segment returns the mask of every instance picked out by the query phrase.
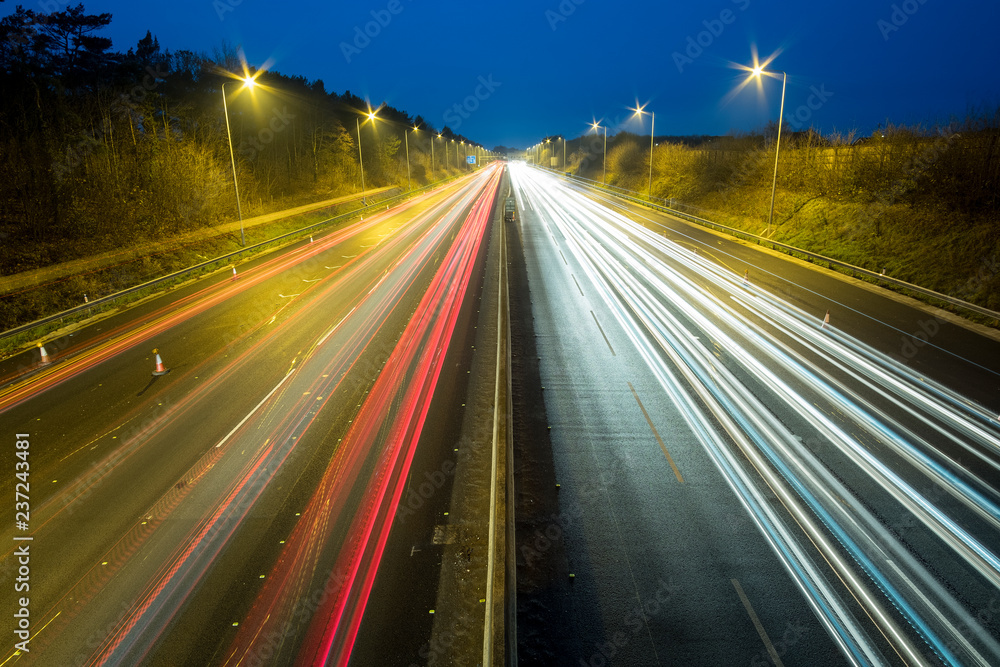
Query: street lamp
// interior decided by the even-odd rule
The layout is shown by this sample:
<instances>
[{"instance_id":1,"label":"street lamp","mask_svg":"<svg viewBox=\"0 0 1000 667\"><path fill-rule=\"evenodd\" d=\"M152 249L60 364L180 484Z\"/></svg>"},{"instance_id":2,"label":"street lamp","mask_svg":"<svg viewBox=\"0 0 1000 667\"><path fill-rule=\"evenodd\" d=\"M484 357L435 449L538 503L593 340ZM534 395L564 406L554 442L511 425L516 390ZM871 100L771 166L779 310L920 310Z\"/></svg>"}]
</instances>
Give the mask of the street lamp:
<instances>
[{"instance_id":1,"label":"street lamp","mask_svg":"<svg viewBox=\"0 0 1000 667\"><path fill-rule=\"evenodd\" d=\"M241 236L241 246L245 247L245 236L238 187L238 182L233 149L231 133L225 89L226 81L221 86L229 147L230 151L232 168L234 179L234 187L237 203L238 217L240 222ZM252 90L255 84L253 77L248 76L240 79L244 86Z\"/></svg>"},{"instance_id":2,"label":"street lamp","mask_svg":"<svg viewBox=\"0 0 1000 667\"><path fill-rule=\"evenodd\" d=\"M406 158L407 169L408 187L408 191L412 190L411 189L410 170L410 166L408 154L408 138L409 128L404 131L404 135ZM416 131L418 127L414 126L413 130Z\"/></svg>"},{"instance_id":3,"label":"street lamp","mask_svg":"<svg viewBox=\"0 0 1000 667\"><path fill-rule=\"evenodd\" d=\"M637 116L641 118L642 114L647 113L651 114L651 143L649 169L648 190L648 197L651 202L651 180L654 143L655 131L655 113L651 111L648 112L644 111L645 105L639 106L637 101L637 107L634 109L629 109L634 111Z\"/></svg>"},{"instance_id":4,"label":"street lamp","mask_svg":"<svg viewBox=\"0 0 1000 667\"><path fill-rule=\"evenodd\" d=\"M776 180L778 168L778 160L780 149L780 141L783 122L783 109L787 79L787 75L784 71L780 71L783 81L781 102L779 114L778 134L777 135L775 161L772 185L772 193L768 218L767 231L767 235L770 235L771 226L772 222L776 188ZM760 79L762 74L766 74L770 76L777 76L777 72L771 72L763 70L759 65L753 68L752 75Z\"/></svg>"},{"instance_id":5,"label":"street lamp","mask_svg":"<svg viewBox=\"0 0 1000 667\"><path fill-rule=\"evenodd\" d=\"M592 129L596 130L603 129L604 131L604 140L603 163L603 170L602 185L606 185L606 159L607 137L607 126L602 126L596 121L591 124Z\"/></svg>"},{"instance_id":6,"label":"street lamp","mask_svg":"<svg viewBox=\"0 0 1000 667\"><path fill-rule=\"evenodd\" d=\"M356 118L356 123L358 138L359 156L360 170L361 168L362 199L363 204L367 205L365 194L365 187L363 161L363 156L362 152L360 128L360 123L358 118ZM367 114L366 123L370 120L374 123L377 110L373 112L369 106L369 110Z\"/></svg>"}]
</instances>

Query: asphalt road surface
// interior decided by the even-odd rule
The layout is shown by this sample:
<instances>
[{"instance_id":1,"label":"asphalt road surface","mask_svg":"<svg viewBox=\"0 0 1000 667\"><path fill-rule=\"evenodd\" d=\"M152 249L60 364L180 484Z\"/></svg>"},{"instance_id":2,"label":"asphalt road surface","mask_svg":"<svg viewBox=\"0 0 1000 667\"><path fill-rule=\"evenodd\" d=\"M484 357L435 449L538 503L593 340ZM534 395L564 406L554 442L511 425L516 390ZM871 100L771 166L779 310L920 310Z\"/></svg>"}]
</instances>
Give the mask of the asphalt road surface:
<instances>
[{"instance_id":1,"label":"asphalt road surface","mask_svg":"<svg viewBox=\"0 0 1000 667\"><path fill-rule=\"evenodd\" d=\"M30 434L22 468L31 487L28 525L5 527L4 579L18 573L17 548L30 548L30 651L8 651L3 664L240 664L343 663L350 655L438 380L451 372L442 363L456 329L468 287L473 285L499 174L495 168L284 251L260 258L216 277L197 282L88 327L47 341L52 363L40 365L37 351L7 361L0 369L0 412L6 432ZM416 621L409 628L392 628L398 639L419 646L430 630ZM434 598L435 580L428 575L411 597ZM16 609L18 594L5 586L3 609ZM166 373L152 376L159 358Z\"/></svg>"},{"instance_id":2,"label":"asphalt road surface","mask_svg":"<svg viewBox=\"0 0 1000 667\"><path fill-rule=\"evenodd\" d=\"M1000 430L997 423L1000 351L997 340L902 298L648 211L593 197L548 173L515 164L510 168L520 216L515 228L525 262L558 500L547 521L519 534L519 572L540 566L557 551L566 562L544 565L560 576L546 591L518 591L519 654L524 664L605 665L701 664L705 665L1000 664L1000 494Z\"/></svg>"}]
</instances>

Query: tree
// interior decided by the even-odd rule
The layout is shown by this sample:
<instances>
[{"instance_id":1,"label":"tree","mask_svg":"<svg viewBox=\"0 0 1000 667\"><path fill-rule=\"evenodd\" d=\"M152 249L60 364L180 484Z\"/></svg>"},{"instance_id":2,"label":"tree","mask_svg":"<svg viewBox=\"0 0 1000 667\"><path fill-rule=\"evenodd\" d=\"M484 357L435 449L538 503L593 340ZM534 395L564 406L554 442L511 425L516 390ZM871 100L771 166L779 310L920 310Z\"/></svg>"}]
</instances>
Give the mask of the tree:
<instances>
[{"instance_id":1,"label":"tree","mask_svg":"<svg viewBox=\"0 0 1000 667\"><path fill-rule=\"evenodd\" d=\"M47 40L46 47L50 60L50 66L53 73L65 76L77 71L94 72L108 56L107 51L112 45L111 39L94 35L93 33L109 25L113 16L109 13L93 15L86 14L83 4L79 4L74 7L68 7L65 11L42 15L32 12L41 33Z\"/></svg>"}]
</instances>

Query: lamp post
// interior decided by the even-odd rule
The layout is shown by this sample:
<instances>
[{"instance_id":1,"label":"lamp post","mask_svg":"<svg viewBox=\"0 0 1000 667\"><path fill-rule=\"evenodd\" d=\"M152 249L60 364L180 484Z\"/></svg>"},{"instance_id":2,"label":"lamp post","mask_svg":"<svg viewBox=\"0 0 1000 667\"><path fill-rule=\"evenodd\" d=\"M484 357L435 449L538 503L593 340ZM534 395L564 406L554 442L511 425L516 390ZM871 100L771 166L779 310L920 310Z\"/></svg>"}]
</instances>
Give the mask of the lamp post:
<instances>
[{"instance_id":1,"label":"lamp post","mask_svg":"<svg viewBox=\"0 0 1000 667\"><path fill-rule=\"evenodd\" d=\"M779 115L779 119L774 169L772 183L772 193L768 217L767 230L767 235L770 235L776 191L776 180L778 169L778 161L780 149L780 143L783 120L783 109L787 79L787 75L784 71L780 71L783 80L781 101ZM753 68L753 75L760 79L762 74L766 74L776 76L777 72L770 72L763 70L759 65Z\"/></svg>"},{"instance_id":2,"label":"lamp post","mask_svg":"<svg viewBox=\"0 0 1000 667\"><path fill-rule=\"evenodd\" d=\"M235 163L234 155L225 89L227 81L222 84L221 89L222 93L227 132L232 168L234 179L234 187L241 233L241 246L245 248L245 237L238 186L238 181ZM246 77L241 80L244 86L252 89L254 84L254 79L251 77Z\"/></svg>"},{"instance_id":3,"label":"lamp post","mask_svg":"<svg viewBox=\"0 0 1000 667\"><path fill-rule=\"evenodd\" d=\"M607 126L601 126L596 121L591 124L592 129L596 130L603 129L604 131L604 140L603 163L603 170L602 185L606 185L606 159L607 137Z\"/></svg>"},{"instance_id":4,"label":"lamp post","mask_svg":"<svg viewBox=\"0 0 1000 667\"><path fill-rule=\"evenodd\" d=\"M360 128L360 122L358 118L356 118L356 123L358 136L359 160L361 172L362 192L363 197L362 200L363 204L367 205L365 194L365 188L364 173ZM366 122L370 119L373 123L376 118L376 111L372 111L369 106Z\"/></svg>"},{"instance_id":5,"label":"lamp post","mask_svg":"<svg viewBox=\"0 0 1000 667\"><path fill-rule=\"evenodd\" d=\"M433 176L434 168L434 137L432 134L431 139L431 171ZM437 138L441 138L441 134L437 134Z\"/></svg>"},{"instance_id":6,"label":"lamp post","mask_svg":"<svg viewBox=\"0 0 1000 667\"><path fill-rule=\"evenodd\" d=\"M404 138L407 168L408 190L409 191L411 190L410 165L408 154L408 138L409 128L404 131ZM417 127L413 127L414 131L416 131Z\"/></svg>"},{"instance_id":7,"label":"lamp post","mask_svg":"<svg viewBox=\"0 0 1000 667\"><path fill-rule=\"evenodd\" d=\"M637 102L637 107L634 109L629 109L634 111L636 115L641 118L642 114L647 113L651 114L651 143L649 167L648 190L648 197L651 202L651 185L652 167L654 143L655 131L655 113L651 111L648 112L644 111L645 105L639 106Z\"/></svg>"},{"instance_id":8,"label":"lamp post","mask_svg":"<svg viewBox=\"0 0 1000 667\"><path fill-rule=\"evenodd\" d=\"M365 187L364 176L363 159L360 130L360 122L358 118L356 118L356 124L358 137L359 157L362 191L363 198L362 199L363 204L365 204Z\"/></svg>"}]
</instances>

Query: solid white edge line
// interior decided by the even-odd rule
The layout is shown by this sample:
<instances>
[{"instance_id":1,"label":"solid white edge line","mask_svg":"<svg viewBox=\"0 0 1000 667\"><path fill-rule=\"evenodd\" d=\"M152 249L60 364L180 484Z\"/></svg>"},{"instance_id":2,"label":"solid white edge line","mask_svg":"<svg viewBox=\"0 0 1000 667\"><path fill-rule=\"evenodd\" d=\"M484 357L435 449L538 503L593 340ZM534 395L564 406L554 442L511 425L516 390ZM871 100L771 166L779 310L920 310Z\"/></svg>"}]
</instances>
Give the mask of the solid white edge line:
<instances>
[{"instance_id":1,"label":"solid white edge line","mask_svg":"<svg viewBox=\"0 0 1000 667\"><path fill-rule=\"evenodd\" d=\"M295 370L294 367L253 409L214 447L218 448L221 447L258 409L279 389Z\"/></svg>"},{"instance_id":2,"label":"solid white edge line","mask_svg":"<svg viewBox=\"0 0 1000 667\"><path fill-rule=\"evenodd\" d=\"M495 385L493 435L492 446L492 464L488 550L488 562L485 611L484 616L483 656L482 667L492 666L493 648L492 615L495 568L495 550L496 512L498 452L499 442L498 438L499 428L502 349L503 341L502 323L503 291L506 259L504 241L501 239L498 272L498 322L497 329L498 341L496 362L497 366ZM501 236L505 229L501 228Z\"/></svg>"}]
</instances>

